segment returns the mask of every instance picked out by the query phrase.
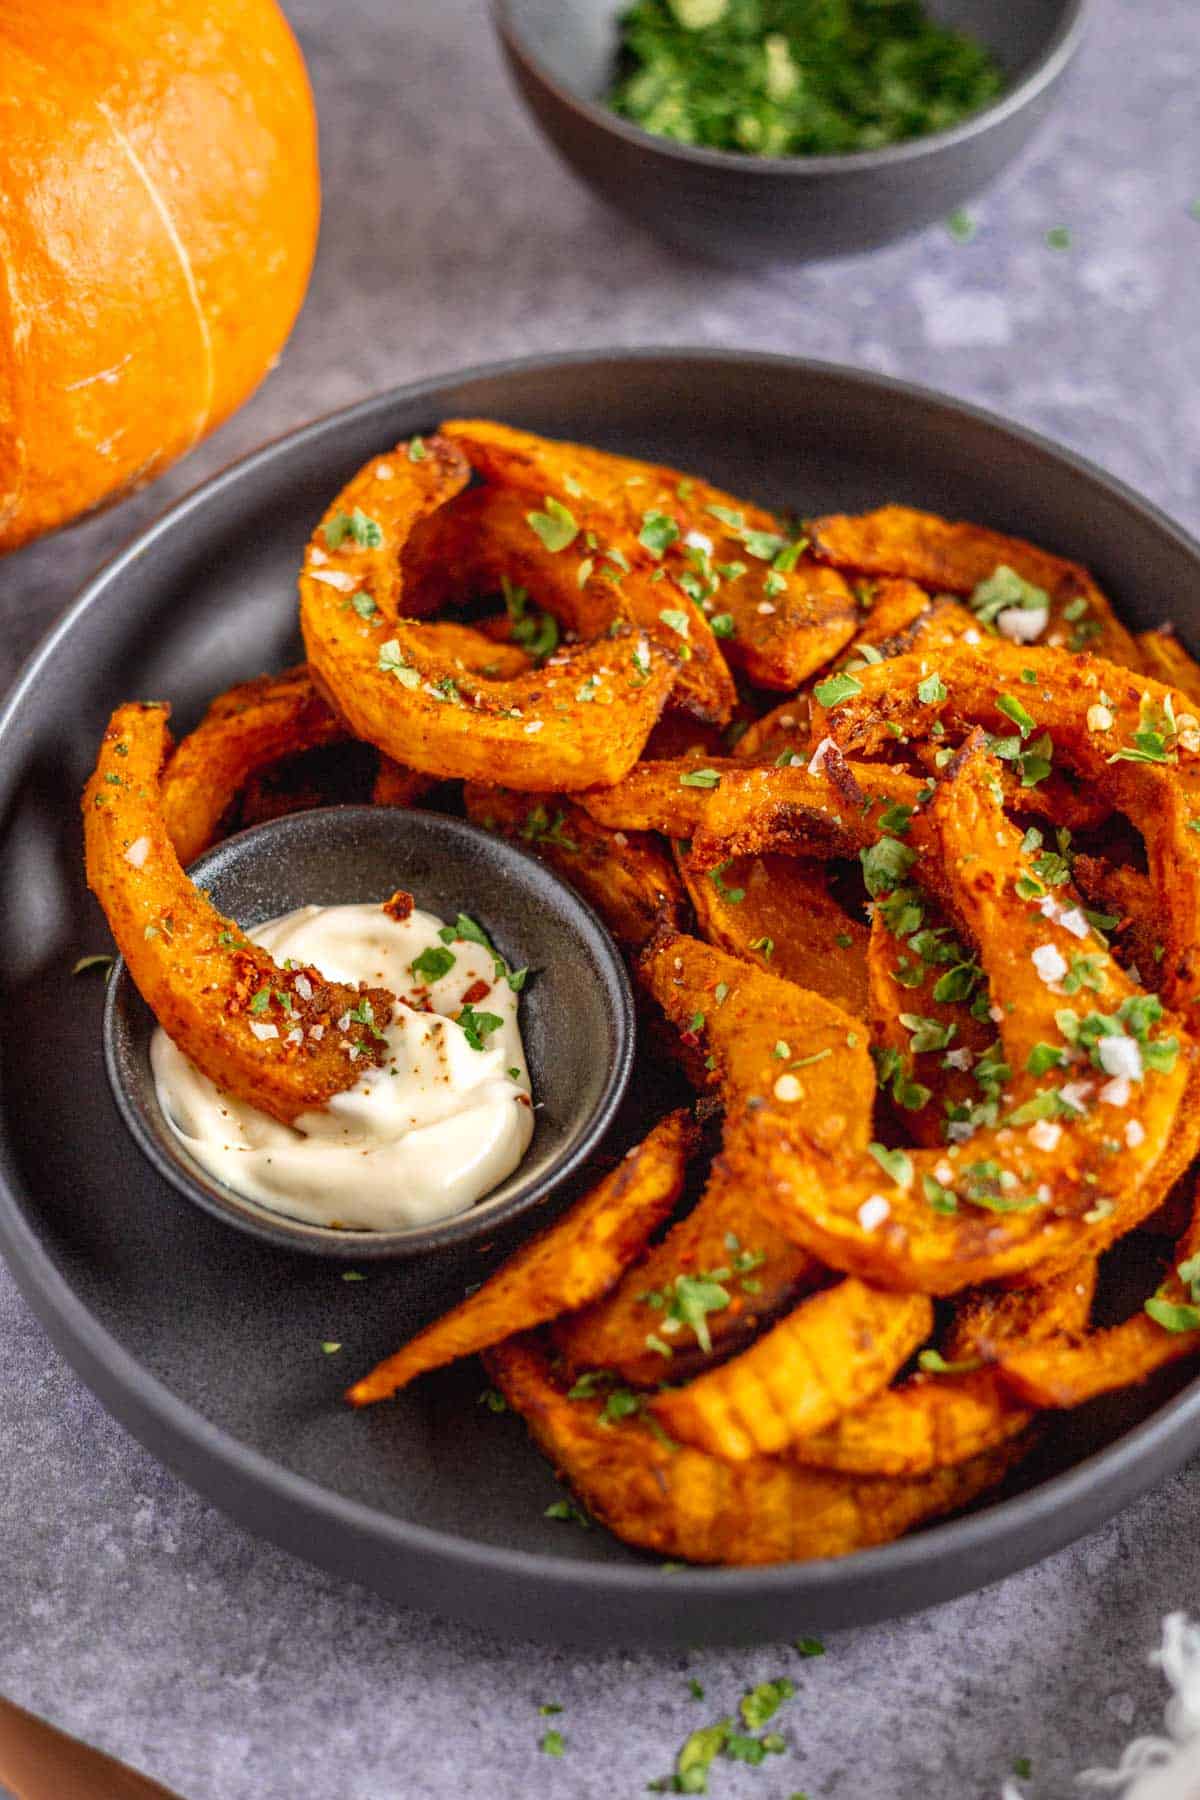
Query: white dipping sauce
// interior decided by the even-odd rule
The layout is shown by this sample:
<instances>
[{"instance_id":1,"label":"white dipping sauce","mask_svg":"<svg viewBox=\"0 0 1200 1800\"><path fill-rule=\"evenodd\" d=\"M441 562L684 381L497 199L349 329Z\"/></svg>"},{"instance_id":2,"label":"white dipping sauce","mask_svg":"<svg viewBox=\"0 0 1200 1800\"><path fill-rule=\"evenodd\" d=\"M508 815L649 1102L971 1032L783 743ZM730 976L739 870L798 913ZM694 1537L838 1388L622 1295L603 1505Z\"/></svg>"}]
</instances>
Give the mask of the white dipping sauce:
<instances>
[{"instance_id":1,"label":"white dipping sauce","mask_svg":"<svg viewBox=\"0 0 1200 1800\"><path fill-rule=\"evenodd\" d=\"M311 1223L377 1231L418 1225L459 1214L517 1168L530 1142L534 1121L529 1081L517 1019L518 998L488 950L472 941L441 942L442 921L421 910L399 923L377 903L327 907L307 906L246 933L278 962L315 966L328 980L386 988L398 997L386 1034L389 1051L381 1067L369 1066L356 1084L288 1126L221 1092L159 1028L152 1038L151 1061L162 1112L193 1157L217 1180L270 1208ZM456 1019L468 992L485 984L487 992L472 1000L475 1011L500 1017L500 1025L483 1032L479 1050ZM451 953L454 965L434 980L411 966L426 951Z\"/></svg>"}]
</instances>

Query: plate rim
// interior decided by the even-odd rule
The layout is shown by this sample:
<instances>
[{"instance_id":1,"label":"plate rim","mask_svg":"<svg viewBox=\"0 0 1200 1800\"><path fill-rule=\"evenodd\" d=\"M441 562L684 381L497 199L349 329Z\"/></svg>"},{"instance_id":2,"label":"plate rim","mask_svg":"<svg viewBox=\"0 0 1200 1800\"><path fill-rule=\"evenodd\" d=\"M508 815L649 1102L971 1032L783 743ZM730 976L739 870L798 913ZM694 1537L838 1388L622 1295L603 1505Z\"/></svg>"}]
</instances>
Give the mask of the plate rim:
<instances>
[{"instance_id":1,"label":"plate rim","mask_svg":"<svg viewBox=\"0 0 1200 1800\"><path fill-rule=\"evenodd\" d=\"M955 1594L976 1590L1066 1546L1172 1473L1200 1447L1200 1377L1110 1444L1025 1492L883 1546L824 1561L735 1567L688 1567L666 1578L659 1563L608 1563L493 1544L415 1522L337 1492L271 1458L205 1417L138 1361L86 1306L26 1217L7 1133L0 1129L0 1245L17 1286L58 1349L110 1413L154 1456L251 1532L352 1579L366 1580L342 1562L313 1558L297 1540L299 1524L344 1530L393 1554L417 1556L451 1576L502 1576L515 1588L531 1582L560 1602L653 1595L661 1602L661 1630L630 1619L624 1641L762 1641L763 1633L738 1624L738 1608L712 1619L701 1640L673 1628L674 1596L712 1604L787 1601L795 1608L841 1591L849 1602L846 1622L896 1616L951 1597L924 1598L914 1592L901 1606L853 1605L882 1584L903 1583L941 1558L980 1556L981 1578L955 1586ZM236 458L180 496L101 566L31 652L0 710L0 760L31 692L59 644L142 554L205 504L289 449L468 382L610 364L705 364L743 373L776 368L868 389L969 420L1098 485L1123 506L1148 519L1200 568L1200 543L1159 506L1079 453L987 408L916 383L820 359L757 350L663 345L536 354L438 372L341 407ZM496 1610L461 1586L440 1601L407 1601L501 1631L572 1642L570 1629L547 1631L527 1619L510 1631ZM275 1504L250 1522L193 1470L195 1456ZM1149 1482L1137 1479L1141 1463L1155 1465ZM1004 1570L991 1567L1000 1551Z\"/></svg>"}]
</instances>

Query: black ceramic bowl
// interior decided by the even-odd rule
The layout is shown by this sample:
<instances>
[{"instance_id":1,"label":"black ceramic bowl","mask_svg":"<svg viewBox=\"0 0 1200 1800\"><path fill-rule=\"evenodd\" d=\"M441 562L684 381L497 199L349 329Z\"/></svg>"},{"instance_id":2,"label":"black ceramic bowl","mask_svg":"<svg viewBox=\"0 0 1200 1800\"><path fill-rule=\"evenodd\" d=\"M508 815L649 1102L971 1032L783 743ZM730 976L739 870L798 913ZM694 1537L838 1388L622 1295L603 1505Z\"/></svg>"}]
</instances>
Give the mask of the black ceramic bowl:
<instances>
[{"instance_id":1,"label":"black ceramic bowl","mask_svg":"<svg viewBox=\"0 0 1200 1800\"><path fill-rule=\"evenodd\" d=\"M901 501L1025 536L1086 563L1131 626L1145 630L1170 610L1193 649L1200 638L1200 546L1144 500L1071 453L981 410L875 375L759 353L628 351L540 359L428 379L321 421L257 452L186 497L101 572L45 641L0 716L0 1252L49 1335L110 1408L156 1455L249 1528L406 1605L472 1621L490 1632L597 1644L771 1642L924 1608L1001 1577L1088 1532L1200 1450L1200 1383L1186 1364L1050 1422L1041 1450L975 1512L871 1551L810 1565L668 1570L604 1532L566 1529L545 1511L562 1492L519 1421L479 1405L483 1371L466 1361L361 1414L344 1405L343 1389L487 1276L507 1245L462 1244L440 1255L373 1262L363 1282L343 1283L344 1265L274 1247L178 1199L123 1129L100 1066L102 985L71 966L106 943L103 919L83 880L78 797L113 705L130 695L170 693L180 731L200 717L213 693L254 672L298 659L294 571L328 500L369 456L448 417L487 417L700 471L729 490L805 516ZM651 1069L635 1073L604 1153L617 1156L678 1098ZM528 1213L509 1229L514 1242L531 1228Z\"/></svg>"},{"instance_id":2,"label":"black ceramic bowl","mask_svg":"<svg viewBox=\"0 0 1200 1800\"><path fill-rule=\"evenodd\" d=\"M295 814L238 834L199 859L190 872L223 912L248 927L300 907L381 900L403 885L419 907L451 920L462 910L476 916L511 966L534 971L521 997L520 1024L537 1110L533 1141L516 1171L475 1205L445 1221L398 1231L337 1230L292 1219L247 1198L214 1179L195 1161L168 1123L158 1102L148 1055L155 1022L121 961L110 980L104 1015L105 1060L112 1091L126 1125L154 1168L177 1190L209 1212L269 1243L347 1260L414 1255L488 1236L559 1191L597 1148L622 1098L633 1065L634 1019L631 989L620 955L595 914L552 871L507 841L450 816L391 808L345 805Z\"/></svg>"},{"instance_id":3,"label":"black ceramic bowl","mask_svg":"<svg viewBox=\"0 0 1200 1800\"><path fill-rule=\"evenodd\" d=\"M931 0L930 11L940 20L970 32L991 49L1008 77L998 100L953 129L874 151L832 156L761 158L694 148L652 135L614 114L602 101L613 74L618 18L629 0L492 0L493 19L516 86L545 135L576 173L607 201L677 247L709 259L746 267L800 261L865 250L940 219L991 182L1018 153L1044 118L1082 36L1086 0Z\"/></svg>"}]
</instances>

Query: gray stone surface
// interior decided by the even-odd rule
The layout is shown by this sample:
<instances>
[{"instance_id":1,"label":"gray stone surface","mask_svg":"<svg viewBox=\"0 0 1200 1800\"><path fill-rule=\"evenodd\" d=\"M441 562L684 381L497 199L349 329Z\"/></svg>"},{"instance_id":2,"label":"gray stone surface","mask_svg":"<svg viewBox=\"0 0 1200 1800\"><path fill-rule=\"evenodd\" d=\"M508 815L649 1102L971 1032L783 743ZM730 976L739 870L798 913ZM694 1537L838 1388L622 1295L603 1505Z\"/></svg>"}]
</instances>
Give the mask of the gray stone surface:
<instances>
[{"instance_id":1,"label":"gray stone surface","mask_svg":"<svg viewBox=\"0 0 1200 1800\"><path fill-rule=\"evenodd\" d=\"M1200 1602L1200 1507L1195 1466L1081 1545L1005 1584L903 1624L831 1637L826 1658L804 1663L788 1648L697 1655L583 1654L507 1644L396 1610L253 1541L169 1477L114 1424L56 1357L0 1270L3 1582L0 1586L0 1691L161 1777L191 1800L404 1800L416 1796L530 1800L638 1795L690 1728L731 1708L747 1683L786 1671L800 1686L784 1718L790 1753L759 1770L721 1766L714 1795L884 1800L993 1796L1016 1755L1033 1759L1031 1794L1047 1800L1071 1791L1071 1771L1157 1721L1158 1681L1142 1664L1164 1609ZM1200 343L1196 305L1200 226L1188 211L1200 188L1196 85L1200 61L1194 0L1097 0L1092 33L1064 107L1030 158L974 209L979 234L963 246L938 229L872 257L746 279L683 262L603 213L541 146L506 87L478 0L289 0L321 105L327 212L312 296L281 366L244 412L148 494L0 567L0 680L5 681L88 571L175 496L240 452L325 410L413 376L519 353L593 345L695 343L775 348L871 366L987 403L1084 451L1196 529L1200 524ZM539 1756L540 1702L561 1703L566 1757ZM1067 224L1070 250L1048 249L1044 231ZM688 1697L687 1673L707 1687L703 1705Z\"/></svg>"}]
</instances>

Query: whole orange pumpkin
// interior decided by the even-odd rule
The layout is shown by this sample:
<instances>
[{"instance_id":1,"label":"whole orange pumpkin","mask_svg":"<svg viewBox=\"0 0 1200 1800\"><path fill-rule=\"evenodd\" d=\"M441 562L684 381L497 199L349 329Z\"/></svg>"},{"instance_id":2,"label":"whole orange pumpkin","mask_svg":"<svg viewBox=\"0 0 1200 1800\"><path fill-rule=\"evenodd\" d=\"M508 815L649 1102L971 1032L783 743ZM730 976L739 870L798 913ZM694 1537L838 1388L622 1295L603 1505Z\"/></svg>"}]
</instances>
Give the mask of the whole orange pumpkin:
<instances>
[{"instance_id":1,"label":"whole orange pumpkin","mask_svg":"<svg viewBox=\"0 0 1200 1800\"><path fill-rule=\"evenodd\" d=\"M153 479L242 403L274 362L301 305L310 272L319 212L315 117L304 62L275 0L5 0L0 8L0 553Z\"/></svg>"}]
</instances>

